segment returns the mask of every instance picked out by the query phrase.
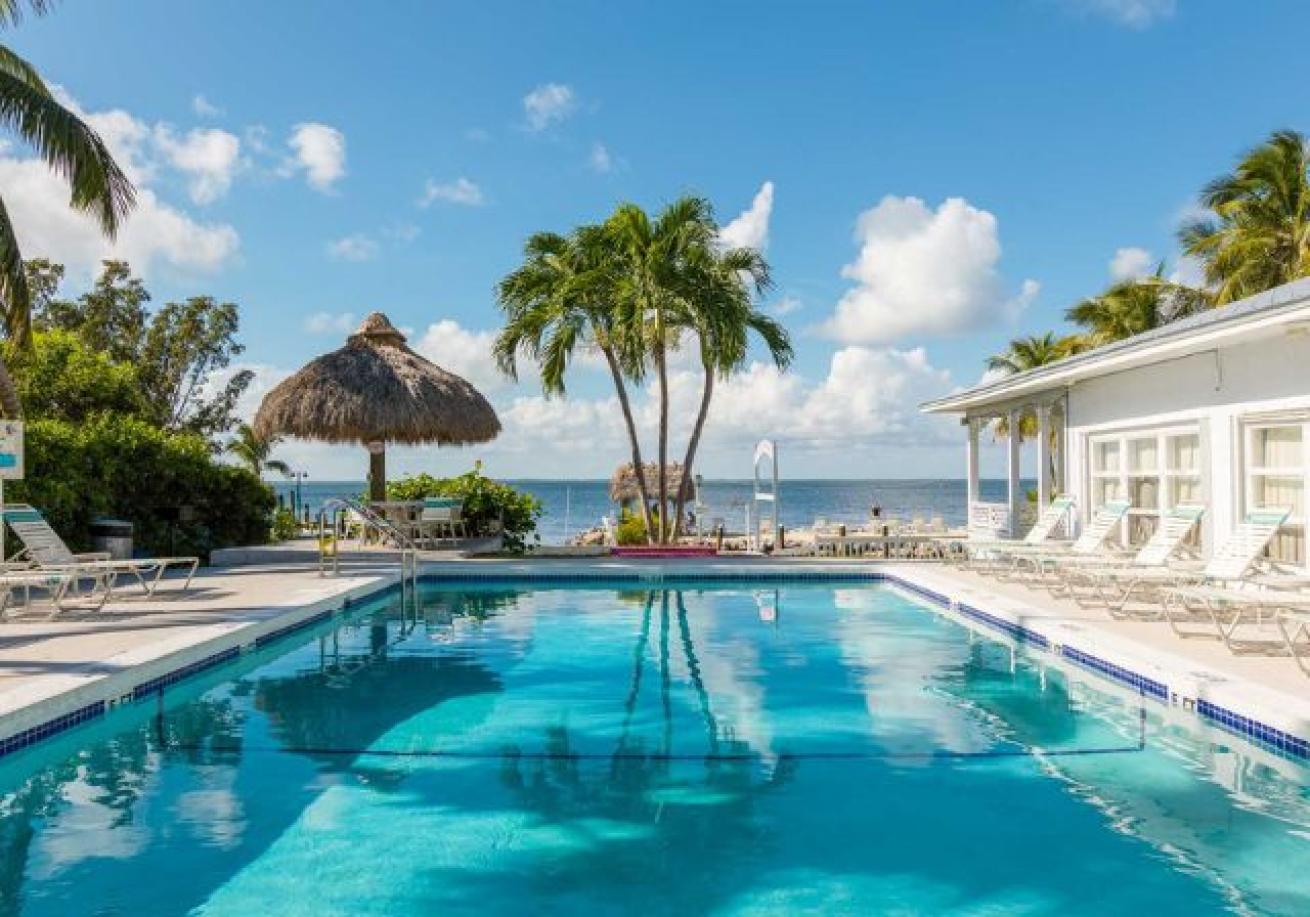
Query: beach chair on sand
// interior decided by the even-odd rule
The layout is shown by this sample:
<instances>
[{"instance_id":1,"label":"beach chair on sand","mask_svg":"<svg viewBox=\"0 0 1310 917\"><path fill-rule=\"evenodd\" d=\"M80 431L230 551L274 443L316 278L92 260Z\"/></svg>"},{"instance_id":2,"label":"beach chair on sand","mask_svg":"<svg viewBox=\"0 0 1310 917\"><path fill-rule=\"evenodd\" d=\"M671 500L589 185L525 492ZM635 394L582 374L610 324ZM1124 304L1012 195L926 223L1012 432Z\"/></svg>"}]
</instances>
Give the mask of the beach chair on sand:
<instances>
[{"instance_id":1,"label":"beach chair on sand","mask_svg":"<svg viewBox=\"0 0 1310 917\"><path fill-rule=\"evenodd\" d=\"M1053 539L1054 533L1072 512L1075 502L1072 497L1060 495L1055 497L1042 512L1036 522L1021 541L990 539L970 539L964 543L964 550L958 557L965 564L987 566L990 562L998 559L1002 553L1021 545L1034 549L1044 545L1057 544Z\"/></svg>"},{"instance_id":2,"label":"beach chair on sand","mask_svg":"<svg viewBox=\"0 0 1310 917\"><path fill-rule=\"evenodd\" d=\"M1076 563L1084 557L1103 561L1116 559L1111 551L1107 550L1106 543L1132 506L1128 500L1109 500L1100 506L1085 526L1077 539L1070 545L1035 551L1025 550L1009 553L1010 566L997 571L998 578L1023 575L1031 583L1045 583L1059 566L1071 560Z\"/></svg>"},{"instance_id":3,"label":"beach chair on sand","mask_svg":"<svg viewBox=\"0 0 1310 917\"><path fill-rule=\"evenodd\" d=\"M1096 578L1096 588L1112 598L1106 607L1114 617L1168 617L1172 591L1186 587L1194 589L1227 588L1247 577L1289 514L1289 509L1253 509L1229 538L1217 547L1209 561L1186 564L1167 564L1154 567L1108 567L1086 574ZM1128 612L1127 603L1134 597L1149 601L1159 601L1161 607L1141 612Z\"/></svg>"},{"instance_id":4,"label":"beach chair on sand","mask_svg":"<svg viewBox=\"0 0 1310 917\"><path fill-rule=\"evenodd\" d=\"M45 572L76 574L83 578L94 578L109 574L134 576L148 598L154 595L167 569L171 567L189 567L181 591L188 589L199 565L199 557L173 557L130 559L107 559L104 554L82 555L74 554L38 511L27 504L10 504L4 508L4 520L24 545L23 550L13 559Z\"/></svg>"}]
</instances>

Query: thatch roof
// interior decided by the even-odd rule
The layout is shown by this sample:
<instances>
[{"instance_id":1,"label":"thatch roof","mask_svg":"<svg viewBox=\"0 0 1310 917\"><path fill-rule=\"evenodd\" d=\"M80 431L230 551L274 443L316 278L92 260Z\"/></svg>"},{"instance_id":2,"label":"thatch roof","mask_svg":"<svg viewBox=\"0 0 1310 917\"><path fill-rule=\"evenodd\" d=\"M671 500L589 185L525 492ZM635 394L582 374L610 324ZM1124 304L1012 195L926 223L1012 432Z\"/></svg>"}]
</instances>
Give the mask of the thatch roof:
<instances>
[{"instance_id":1,"label":"thatch roof","mask_svg":"<svg viewBox=\"0 0 1310 917\"><path fill-rule=\"evenodd\" d=\"M463 444L487 442L500 433L501 425L491 405L469 382L437 366L408 348L404 337L381 312L373 312L342 349L316 358L267 394L253 423L257 435L285 434L335 442L373 442Z\"/></svg>"},{"instance_id":2,"label":"thatch roof","mask_svg":"<svg viewBox=\"0 0 1310 917\"><path fill-rule=\"evenodd\" d=\"M621 465L616 469L610 481L609 494L612 502L621 503L639 500L639 492L633 464L629 462ZM682 464L670 463L666 468L668 496L670 500L676 499L679 486L683 489L685 498L689 500L694 497L694 483L691 475L684 475ZM647 487L647 495L653 501L658 501L659 483L658 467L656 463L644 463L644 476Z\"/></svg>"}]
</instances>

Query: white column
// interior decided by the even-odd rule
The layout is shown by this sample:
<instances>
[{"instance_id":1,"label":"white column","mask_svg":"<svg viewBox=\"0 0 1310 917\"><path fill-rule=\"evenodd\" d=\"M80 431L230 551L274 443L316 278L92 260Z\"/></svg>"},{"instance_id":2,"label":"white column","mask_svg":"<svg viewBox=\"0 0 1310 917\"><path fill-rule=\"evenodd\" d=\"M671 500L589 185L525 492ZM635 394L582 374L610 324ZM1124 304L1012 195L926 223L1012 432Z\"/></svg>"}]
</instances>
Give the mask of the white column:
<instances>
[{"instance_id":1,"label":"white column","mask_svg":"<svg viewBox=\"0 0 1310 917\"><path fill-rule=\"evenodd\" d=\"M1020 485L1021 431L1020 426L1023 414L1017 409L1011 409L1008 413L1007 472L1009 515L1009 537L1018 536L1020 510L1025 498Z\"/></svg>"},{"instance_id":2,"label":"white column","mask_svg":"<svg viewBox=\"0 0 1310 917\"><path fill-rule=\"evenodd\" d=\"M981 421L977 418L970 416L967 420L967 443L966 450L967 472L967 503L969 508L980 499L979 475L979 436Z\"/></svg>"},{"instance_id":3,"label":"white column","mask_svg":"<svg viewBox=\"0 0 1310 917\"><path fill-rule=\"evenodd\" d=\"M1038 470L1037 482L1038 494L1038 508L1040 513L1050 503L1053 478L1051 467L1051 409L1048 404L1037 405L1036 411L1038 426L1037 456Z\"/></svg>"}]
</instances>

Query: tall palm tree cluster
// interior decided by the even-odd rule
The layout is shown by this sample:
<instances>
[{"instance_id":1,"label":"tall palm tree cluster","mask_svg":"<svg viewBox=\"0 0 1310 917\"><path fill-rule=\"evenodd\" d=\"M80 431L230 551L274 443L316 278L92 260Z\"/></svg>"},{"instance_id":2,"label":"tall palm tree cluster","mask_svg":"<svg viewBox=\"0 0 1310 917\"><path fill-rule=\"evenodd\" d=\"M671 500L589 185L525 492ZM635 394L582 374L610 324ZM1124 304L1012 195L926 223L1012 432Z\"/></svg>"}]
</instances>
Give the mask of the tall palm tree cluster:
<instances>
[{"instance_id":1,"label":"tall palm tree cluster","mask_svg":"<svg viewBox=\"0 0 1310 917\"><path fill-rule=\"evenodd\" d=\"M1220 307L1310 274L1310 142L1300 133L1288 130L1275 132L1263 143L1246 153L1231 172L1206 185L1199 199L1207 215L1182 226L1178 235L1182 253L1201 262L1205 283L1197 289L1166 277L1163 262L1150 277L1124 280L1066 310L1066 317L1081 330L1062 336L1051 332L1014 339L1004 353L988 359L988 369L1008 374L1042 366L1087 349L1129 337L1210 308Z\"/></svg>"},{"instance_id":2,"label":"tall palm tree cluster","mask_svg":"<svg viewBox=\"0 0 1310 917\"><path fill-rule=\"evenodd\" d=\"M506 321L493 346L501 370L516 379L520 357L536 363L547 395L564 395L566 370L583 348L600 354L608 369L624 419L648 540L665 544L681 535L685 489L678 487L669 513L670 354L685 346L693 349L702 372L701 396L681 464L685 474L691 474L717 383L745 366L752 334L758 335L773 362L781 369L789 365L793 352L786 329L756 307L756 297L771 286L769 266L756 249L723 247L710 203L699 197L680 198L653 217L636 204L622 203L605 222L580 226L567 234L540 232L526 241L523 264L499 282L497 294ZM658 400L656 513L629 391L646 383L653 374Z\"/></svg>"},{"instance_id":3,"label":"tall palm tree cluster","mask_svg":"<svg viewBox=\"0 0 1310 917\"><path fill-rule=\"evenodd\" d=\"M30 147L70 184L70 207L93 216L104 233L112 238L135 203L133 185L114 161L106 145L92 129L58 101L34 67L8 47L0 43L0 126ZM20 346L30 345L32 299L16 232L5 204L0 198L0 324L6 334ZM0 30L18 25L26 9L40 16L54 6L54 0L0 0ZM9 419L22 416L18 392L4 364L0 359L0 408Z\"/></svg>"}]
</instances>

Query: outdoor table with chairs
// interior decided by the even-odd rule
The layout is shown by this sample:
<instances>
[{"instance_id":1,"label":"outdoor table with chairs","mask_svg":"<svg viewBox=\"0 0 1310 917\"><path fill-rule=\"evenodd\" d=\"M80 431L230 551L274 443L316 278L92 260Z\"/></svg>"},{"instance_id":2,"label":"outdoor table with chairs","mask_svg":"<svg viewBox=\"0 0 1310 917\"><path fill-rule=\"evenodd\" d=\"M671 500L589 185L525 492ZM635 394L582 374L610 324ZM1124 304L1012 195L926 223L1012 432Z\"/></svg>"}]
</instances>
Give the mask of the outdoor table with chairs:
<instances>
[{"instance_id":1,"label":"outdoor table with chairs","mask_svg":"<svg viewBox=\"0 0 1310 917\"><path fill-rule=\"evenodd\" d=\"M455 544L459 538L467 538L469 534L467 524L463 517L463 505L461 500L454 498L431 497L418 500L403 500L373 501L368 505L382 516L396 529L420 547L438 547L444 542Z\"/></svg>"}]
</instances>

